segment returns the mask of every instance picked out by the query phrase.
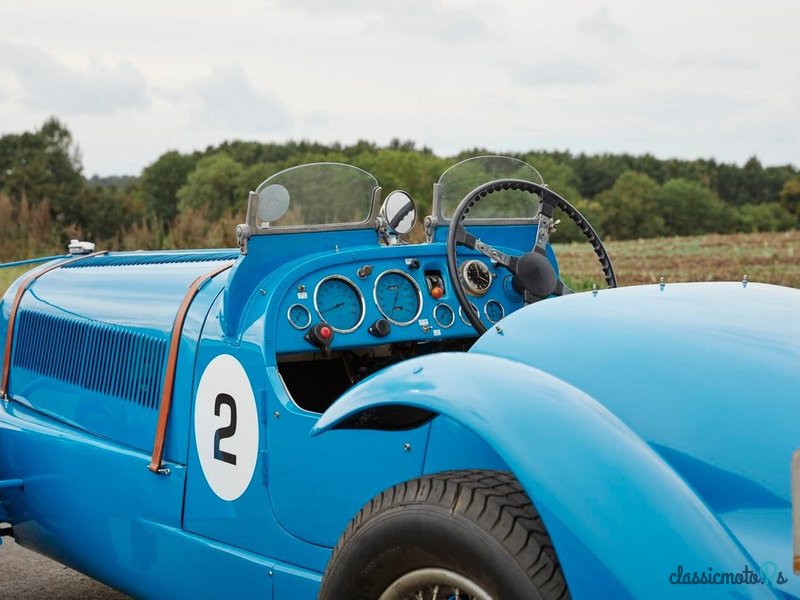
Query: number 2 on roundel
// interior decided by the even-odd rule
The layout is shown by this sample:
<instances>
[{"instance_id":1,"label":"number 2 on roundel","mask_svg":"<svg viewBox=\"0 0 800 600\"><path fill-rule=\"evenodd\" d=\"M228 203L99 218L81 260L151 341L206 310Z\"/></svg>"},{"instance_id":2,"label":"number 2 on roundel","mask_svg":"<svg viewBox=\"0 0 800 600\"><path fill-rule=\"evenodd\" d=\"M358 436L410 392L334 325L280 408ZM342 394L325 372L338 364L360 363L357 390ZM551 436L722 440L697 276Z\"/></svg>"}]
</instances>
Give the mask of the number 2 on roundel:
<instances>
[{"instance_id":1,"label":"number 2 on roundel","mask_svg":"<svg viewBox=\"0 0 800 600\"><path fill-rule=\"evenodd\" d=\"M235 400L232 396L226 393L219 393L216 397L214 407L214 413L217 417L221 416L221 410L222 406L228 406L230 418L228 425L219 428L215 431L214 438L214 459L233 465L237 465L237 459L236 454L222 450L220 446L222 440L235 436L237 425L237 412Z\"/></svg>"},{"instance_id":2,"label":"number 2 on roundel","mask_svg":"<svg viewBox=\"0 0 800 600\"><path fill-rule=\"evenodd\" d=\"M255 398L248 374L240 362L233 355L221 354L210 361L204 370L197 387L194 410L194 423L195 445L203 476L213 492L222 500L234 501L249 488L259 456L259 417Z\"/></svg>"}]
</instances>

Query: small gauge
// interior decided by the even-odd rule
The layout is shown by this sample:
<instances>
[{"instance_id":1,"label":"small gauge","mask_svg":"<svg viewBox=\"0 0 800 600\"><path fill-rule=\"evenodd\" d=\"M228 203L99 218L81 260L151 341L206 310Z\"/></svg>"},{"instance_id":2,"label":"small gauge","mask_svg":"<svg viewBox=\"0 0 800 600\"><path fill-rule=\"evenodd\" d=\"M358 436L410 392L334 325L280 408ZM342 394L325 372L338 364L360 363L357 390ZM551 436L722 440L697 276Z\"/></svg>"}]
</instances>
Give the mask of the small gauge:
<instances>
[{"instance_id":1,"label":"small gauge","mask_svg":"<svg viewBox=\"0 0 800 600\"><path fill-rule=\"evenodd\" d=\"M293 327L300 330L307 328L311 322L311 314L308 308L300 304L294 304L288 309L287 316L288 320Z\"/></svg>"},{"instance_id":2,"label":"small gauge","mask_svg":"<svg viewBox=\"0 0 800 600\"><path fill-rule=\"evenodd\" d=\"M333 275L325 278L317 284L314 293L314 307L321 320L325 321L335 331L341 333L348 333L354 331L363 321L365 314L364 299L359 289L348 279L339 275Z\"/></svg>"},{"instance_id":3,"label":"small gauge","mask_svg":"<svg viewBox=\"0 0 800 600\"><path fill-rule=\"evenodd\" d=\"M452 308L446 304L441 303L434 308L433 317L436 323L443 328L448 328L452 326L455 320L455 314Z\"/></svg>"},{"instance_id":4,"label":"small gauge","mask_svg":"<svg viewBox=\"0 0 800 600\"><path fill-rule=\"evenodd\" d=\"M495 300L492 299L487 301L484 307L484 312L488 320L492 323L496 323L505 316L505 310L502 304Z\"/></svg>"},{"instance_id":5,"label":"small gauge","mask_svg":"<svg viewBox=\"0 0 800 600\"><path fill-rule=\"evenodd\" d=\"M459 307L459 315L463 323L471 327L472 325L464 312L462 307ZM477 307L474 303L470 302L470 306L474 309L476 315L480 318L480 312Z\"/></svg>"},{"instance_id":6,"label":"small gauge","mask_svg":"<svg viewBox=\"0 0 800 600\"><path fill-rule=\"evenodd\" d=\"M492 281L492 275L485 263L476 259L471 259L461 264L461 277L464 282L466 291L470 294L476 296L484 295L490 288Z\"/></svg>"},{"instance_id":7,"label":"small gauge","mask_svg":"<svg viewBox=\"0 0 800 600\"><path fill-rule=\"evenodd\" d=\"M422 295L419 287L416 282L403 272L398 270L389 270L384 272L376 279L373 290L374 300L381 314L392 323L402 326L411 324L418 318L422 308Z\"/></svg>"}]
</instances>

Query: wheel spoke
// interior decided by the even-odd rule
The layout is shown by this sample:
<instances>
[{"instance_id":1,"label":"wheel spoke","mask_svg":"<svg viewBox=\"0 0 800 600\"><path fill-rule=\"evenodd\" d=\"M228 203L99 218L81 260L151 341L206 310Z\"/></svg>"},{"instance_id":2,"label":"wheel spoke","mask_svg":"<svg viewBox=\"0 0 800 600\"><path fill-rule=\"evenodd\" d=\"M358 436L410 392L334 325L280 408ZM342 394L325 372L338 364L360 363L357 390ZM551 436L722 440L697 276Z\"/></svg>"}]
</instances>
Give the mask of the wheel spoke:
<instances>
[{"instance_id":1,"label":"wheel spoke","mask_svg":"<svg viewBox=\"0 0 800 600\"><path fill-rule=\"evenodd\" d=\"M393 583L389 587L381 596L379 600L435 600L496 600L481 586L469 578L445 569L431 567L413 571L402 576Z\"/></svg>"}]
</instances>

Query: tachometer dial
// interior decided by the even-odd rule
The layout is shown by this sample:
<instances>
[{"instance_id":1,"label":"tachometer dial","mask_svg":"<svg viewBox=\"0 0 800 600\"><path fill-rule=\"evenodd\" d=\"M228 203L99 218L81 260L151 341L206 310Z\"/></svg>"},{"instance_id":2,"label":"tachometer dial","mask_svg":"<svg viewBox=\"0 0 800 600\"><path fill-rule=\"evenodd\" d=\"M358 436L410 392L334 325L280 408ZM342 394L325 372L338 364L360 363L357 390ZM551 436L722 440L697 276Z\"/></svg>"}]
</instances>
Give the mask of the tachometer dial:
<instances>
[{"instance_id":1,"label":"tachometer dial","mask_svg":"<svg viewBox=\"0 0 800 600\"><path fill-rule=\"evenodd\" d=\"M446 304L441 303L434 308L433 315L434 320L441 328L448 328L453 325L455 318L455 314L452 308Z\"/></svg>"},{"instance_id":2,"label":"tachometer dial","mask_svg":"<svg viewBox=\"0 0 800 600\"><path fill-rule=\"evenodd\" d=\"M355 330L364 319L365 309L363 297L357 287L348 279L338 275L325 277L316 287L314 293L314 307L320 318L327 323L336 331L340 333L347 333Z\"/></svg>"},{"instance_id":3,"label":"tachometer dial","mask_svg":"<svg viewBox=\"0 0 800 600\"><path fill-rule=\"evenodd\" d=\"M473 327L463 310L463 308L459 307L459 315L463 323L471 327ZM476 314L480 319L480 312L477 307L474 303L470 302L470 305L474 310Z\"/></svg>"},{"instance_id":4,"label":"tachometer dial","mask_svg":"<svg viewBox=\"0 0 800 600\"><path fill-rule=\"evenodd\" d=\"M419 316L422 306L422 296L419 286L406 274L398 270L387 270L376 279L374 287L374 300L381 314L388 320L397 325L407 325L413 323Z\"/></svg>"},{"instance_id":5,"label":"tachometer dial","mask_svg":"<svg viewBox=\"0 0 800 600\"><path fill-rule=\"evenodd\" d=\"M300 304L294 304L288 309L287 316L290 323L294 328L302 330L308 327L311 322L311 314L308 308Z\"/></svg>"},{"instance_id":6,"label":"tachometer dial","mask_svg":"<svg viewBox=\"0 0 800 600\"><path fill-rule=\"evenodd\" d=\"M505 309L501 303L493 299L487 301L484 307L484 312L488 320L492 323L496 323L505 316Z\"/></svg>"},{"instance_id":7,"label":"tachometer dial","mask_svg":"<svg viewBox=\"0 0 800 600\"><path fill-rule=\"evenodd\" d=\"M485 263L476 259L472 259L462 263L460 269L462 278L464 282L465 290L472 295L479 296L484 295L490 288L492 281L492 275Z\"/></svg>"}]
</instances>

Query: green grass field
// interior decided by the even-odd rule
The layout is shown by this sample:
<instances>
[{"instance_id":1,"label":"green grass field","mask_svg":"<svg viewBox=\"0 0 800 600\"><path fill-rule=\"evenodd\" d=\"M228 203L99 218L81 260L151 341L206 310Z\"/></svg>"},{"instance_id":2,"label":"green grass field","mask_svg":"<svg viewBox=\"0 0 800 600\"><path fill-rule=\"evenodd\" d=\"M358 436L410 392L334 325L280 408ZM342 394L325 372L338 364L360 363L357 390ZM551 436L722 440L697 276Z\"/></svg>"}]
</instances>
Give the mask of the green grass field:
<instances>
[{"instance_id":1,"label":"green grass field","mask_svg":"<svg viewBox=\"0 0 800 600\"><path fill-rule=\"evenodd\" d=\"M695 237L681 237L611 242L606 244L621 285L656 283L663 277L668 282L693 281L740 281L746 273L750 281L771 283L800 288L800 230L786 232L720 235L714 234ZM600 289L606 286L602 274L589 244L555 244L562 274L569 285L580 290L590 289L595 282ZM0 290L5 290L18 276L26 271L26 267L0 269Z\"/></svg>"},{"instance_id":2,"label":"green grass field","mask_svg":"<svg viewBox=\"0 0 800 600\"><path fill-rule=\"evenodd\" d=\"M771 283L800 288L800 230L786 232L719 235L713 234L695 237L681 237L609 242L605 244L614 266L621 286L659 282L662 276L666 282L701 281L741 281L745 273L751 282ZM594 282L601 288L606 287L603 276L589 244L555 244L561 272L566 282L576 289L590 289Z\"/></svg>"}]
</instances>

